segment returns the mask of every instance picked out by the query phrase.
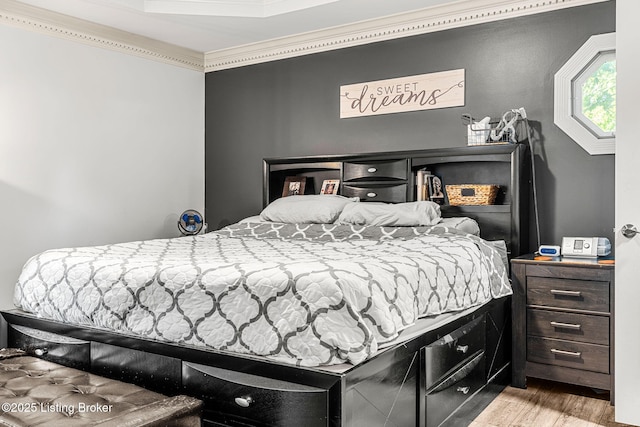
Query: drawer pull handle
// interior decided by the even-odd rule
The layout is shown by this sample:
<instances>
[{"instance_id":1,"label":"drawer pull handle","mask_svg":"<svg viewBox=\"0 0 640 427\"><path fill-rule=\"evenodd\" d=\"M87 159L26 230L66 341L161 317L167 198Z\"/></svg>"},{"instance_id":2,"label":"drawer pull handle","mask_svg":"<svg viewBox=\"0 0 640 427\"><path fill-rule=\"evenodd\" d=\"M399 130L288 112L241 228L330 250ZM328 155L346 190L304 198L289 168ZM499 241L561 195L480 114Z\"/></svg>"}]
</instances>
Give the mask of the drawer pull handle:
<instances>
[{"instance_id":1,"label":"drawer pull handle","mask_svg":"<svg viewBox=\"0 0 640 427\"><path fill-rule=\"evenodd\" d=\"M368 194L367 192L367 197L372 198L376 197L377 195L377 193L373 192L369 192Z\"/></svg>"},{"instance_id":2,"label":"drawer pull handle","mask_svg":"<svg viewBox=\"0 0 640 427\"><path fill-rule=\"evenodd\" d=\"M373 167L369 167L367 170L368 173L373 173L377 172L377 168Z\"/></svg>"},{"instance_id":3,"label":"drawer pull handle","mask_svg":"<svg viewBox=\"0 0 640 427\"><path fill-rule=\"evenodd\" d=\"M470 387L468 386L458 386L456 390L456 391L461 393L465 395L469 393L470 389Z\"/></svg>"},{"instance_id":4,"label":"drawer pull handle","mask_svg":"<svg viewBox=\"0 0 640 427\"><path fill-rule=\"evenodd\" d=\"M575 291L561 290L551 289L550 292L554 295L567 296L574 297L578 297L582 296L580 291Z\"/></svg>"},{"instance_id":5,"label":"drawer pull handle","mask_svg":"<svg viewBox=\"0 0 640 427\"><path fill-rule=\"evenodd\" d=\"M240 406L244 408L248 407L253 403L253 399L249 396L245 396L241 397L236 397L235 399L235 403Z\"/></svg>"},{"instance_id":6,"label":"drawer pull handle","mask_svg":"<svg viewBox=\"0 0 640 427\"><path fill-rule=\"evenodd\" d=\"M581 324L571 324L551 321L550 323L552 327L557 328L569 329L573 329L577 330L581 329Z\"/></svg>"},{"instance_id":7,"label":"drawer pull handle","mask_svg":"<svg viewBox=\"0 0 640 427\"><path fill-rule=\"evenodd\" d=\"M33 350L33 353L37 356L43 356L47 354L48 352L49 351L45 348L37 348Z\"/></svg>"},{"instance_id":8,"label":"drawer pull handle","mask_svg":"<svg viewBox=\"0 0 640 427\"><path fill-rule=\"evenodd\" d=\"M462 353L462 354L466 354L469 348L469 346L467 345L459 345L456 347L456 351Z\"/></svg>"},{"instance_id":9,"label":"drawer pull handle","mask_svg":"<svg viewBox=\"0 0 640 427\"><path fill-rule=\"evenodd\" d=\"M549 350L554 354L559 355L572 357L579 358L581 357L581 352L575 352L562 350L554 349L553 348Z\"/></svg>"}]
</instances>

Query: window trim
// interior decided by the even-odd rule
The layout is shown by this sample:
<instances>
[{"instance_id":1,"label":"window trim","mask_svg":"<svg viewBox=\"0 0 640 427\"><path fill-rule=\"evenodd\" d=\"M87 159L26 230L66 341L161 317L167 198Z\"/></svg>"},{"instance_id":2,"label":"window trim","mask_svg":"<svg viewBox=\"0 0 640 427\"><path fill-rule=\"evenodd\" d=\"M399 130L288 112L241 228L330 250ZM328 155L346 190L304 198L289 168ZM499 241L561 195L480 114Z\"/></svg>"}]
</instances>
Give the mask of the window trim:
<instances>
[{"instance_id":1,"label":"window trim","mask_svg":"<svg viewBox=\"0 0 640 427\"><path fill-rule=\"evenodd\" d=\"M554 123L591 155L615 154L615 134L598 136L574 114L574 82L581 77L583 73L599 56L611 52L615 53L615 32L591 36L563 66L555 75L554 84Z\"/></svg>"}]
</instances>

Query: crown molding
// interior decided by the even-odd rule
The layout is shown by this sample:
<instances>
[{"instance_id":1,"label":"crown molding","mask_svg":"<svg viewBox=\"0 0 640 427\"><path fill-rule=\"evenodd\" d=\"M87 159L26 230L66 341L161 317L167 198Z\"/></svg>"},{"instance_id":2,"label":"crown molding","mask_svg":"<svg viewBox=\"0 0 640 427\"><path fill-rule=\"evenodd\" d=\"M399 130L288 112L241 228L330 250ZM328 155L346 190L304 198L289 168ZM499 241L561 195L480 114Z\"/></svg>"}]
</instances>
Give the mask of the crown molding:
<instances>
[{"instance_id":1,"label":"crown molding","mask_svg":"<svg viewBox=\"0 0 640 427\"><path fill-rule=\"evenodd\" d=\"M210 72L338 49L450 29L551 11L584 5L609 1L610 0L463 0L455 2L372 20L256 43L233 48L204 53L205 72Z\"/></svg>"},{"instance_id":2,"label":"crown molding","mask_svg":"<svg viewBox=\"0 0 640 427\"><path fill-rule=\"evenodd\" d=\"M386 17L242 46L233 48L203 53L76 18L35 7L12 0L0 0L0 23L141 57L198 71L210 72L327 51L433 32L595 3L605 2L611 0L464 0Z\"/></svg>"},{"instance_id":3,"label":"crown molding","mask_svg":"<svg viewBox=\"0 0 640 427\"><path fill-rule=\"evenodd\" d=\"M204 57L203 53L148 38L58 13L35 7L12 0L0 0L0 23L61 38L125 53L198 71L204 71Z\"/></svg>"}]
</instances>

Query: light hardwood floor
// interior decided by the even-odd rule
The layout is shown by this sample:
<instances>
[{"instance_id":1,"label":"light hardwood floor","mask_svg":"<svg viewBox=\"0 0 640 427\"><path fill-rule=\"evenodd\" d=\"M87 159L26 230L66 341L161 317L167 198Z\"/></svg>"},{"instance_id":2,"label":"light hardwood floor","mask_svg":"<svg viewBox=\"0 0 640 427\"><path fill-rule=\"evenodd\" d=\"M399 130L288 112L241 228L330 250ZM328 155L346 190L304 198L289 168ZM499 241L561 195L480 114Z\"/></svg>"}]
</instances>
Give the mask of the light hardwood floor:
<instances>
[{"instance_id":1,"label":"light hardwood floor","mask_svg":"<svg viewBox=\"0 0 640 427\"><path fill-rule=\"evenodd\" d=\"M614 422L614 407L610 405L608 392L599 393L587 388L528 378L527 383L527 389L519 389L508 386L470 423L469 427L623 427L627 425Z\"/></svg>"}]
</instances>

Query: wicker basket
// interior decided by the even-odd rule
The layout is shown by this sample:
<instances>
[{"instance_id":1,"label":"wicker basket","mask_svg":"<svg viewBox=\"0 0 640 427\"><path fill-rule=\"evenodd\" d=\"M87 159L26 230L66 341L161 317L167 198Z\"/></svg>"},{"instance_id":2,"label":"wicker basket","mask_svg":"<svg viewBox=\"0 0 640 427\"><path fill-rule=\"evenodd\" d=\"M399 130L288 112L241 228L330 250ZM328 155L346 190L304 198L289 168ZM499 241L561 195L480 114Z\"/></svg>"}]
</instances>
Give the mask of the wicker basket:
<instances>
[{"instance_id":1,"label":"wicker basket","mask_svg":"<svg viewBox=\"0 0 640 427\"><path fill-rule=\"evenodd\" d=\"M471 184L462 184L460 185L446 185L446 190L450 205L456 206L465 205L492 205L495 201L499 189L499 185Z\"/></svg>"}]
</instances>

